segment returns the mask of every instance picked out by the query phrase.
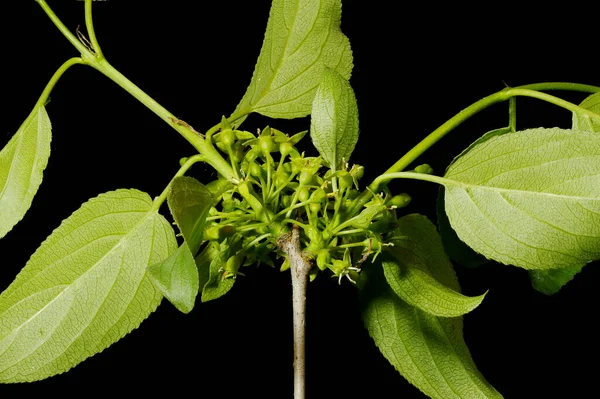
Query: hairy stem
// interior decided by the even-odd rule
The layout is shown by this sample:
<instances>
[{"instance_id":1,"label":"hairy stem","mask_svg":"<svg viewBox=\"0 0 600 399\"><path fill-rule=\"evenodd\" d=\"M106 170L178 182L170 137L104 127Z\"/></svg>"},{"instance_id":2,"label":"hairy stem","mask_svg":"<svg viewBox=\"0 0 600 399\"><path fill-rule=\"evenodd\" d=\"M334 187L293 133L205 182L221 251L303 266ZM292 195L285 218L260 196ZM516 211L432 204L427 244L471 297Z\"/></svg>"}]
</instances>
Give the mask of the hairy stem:
<instances>
[{"instance_id":1,"label":"hairy stem","mask_svg":"<svg viewBox=\"0 0 600 399\"><path fill-rule=\"evenodd\" d=\"M305 399L305 377L306 373L305 358L305 327L306 305L306 292L308 280L308 275L312 265L308 257L305 256L300 247L300 239L298 227L294 225L291 233L287 233L281 236L278 240L279 247L285 253L290 264L292 280L293 298L294 357L294 399Z\"/></svg>"}]
</instances>

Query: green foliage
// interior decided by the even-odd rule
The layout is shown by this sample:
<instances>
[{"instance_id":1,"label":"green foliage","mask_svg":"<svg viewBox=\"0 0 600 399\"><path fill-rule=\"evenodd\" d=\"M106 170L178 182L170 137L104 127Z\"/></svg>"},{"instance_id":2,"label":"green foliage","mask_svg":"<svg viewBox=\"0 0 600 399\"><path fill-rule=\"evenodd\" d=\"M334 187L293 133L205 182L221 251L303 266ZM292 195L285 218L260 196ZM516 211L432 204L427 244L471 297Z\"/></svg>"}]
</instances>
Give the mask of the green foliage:
<instances>
[{"instance_id":1,"label":"green foliage","mask_svg":"<svg viewBox=\"0 0 600 399\"><path fill-rule=\"evenodd\" d=\"M4 237L24 216L31 205L33 199L42 181L44 171L50 155L51 129L50 120L44 106L36 106L8 143L0 152L0 238Z\"/></svg>"},{"instance_id":2,"label":"green foliage","mask_svg":"<svg viewBox=\"0 0 600 399\"><path fill-rule=\"evenodd\" d=\"M595 132L600 132L600 118L591 118L588 116L580 113L574 112L572 119L572 129L575 130ZM598 92L589 96L580 103L580 107L587 109L596 113L600 115L600 92Z\"/></svg>"},{"instance_id":3,"label":"green foliage","mask_svg":"<svg viewBox=\"0 0 600 399\"><path fill-rule=\"evenodd\" d=\"M419 309L435 316L446 317L456 317L468 313L479 305L486 294L475 297L467 297L438 281L434 275L434 270L438 269L440 274L452 275L453 268L444 251L443 245L434 225L424 216L412 214L400 218L392 240L394 245L389 251L391 255L382 261L385 278L392 289L403 301Z\"/></svg>"},{"instance_id":4,"label":"green foliage","mask_svg":"<svg viewBox=\"0 0 600 399\"><path fill-rule=\"evenodd\" d=\"M263 44L250 84L244 96L238 105L233 115L243 116L254 111L273 118L297 118L309 115L314 95L325 66L334 69L345 78L349 78L352 68L352 55L349 40L340 30L341 0L273 0Z\"/></svg>"},{"instance_id":5,"label":"green foliage","mask_svg":"<svg viewBox=\"0 0 600 399\"><path fill-rule=\"evenodd\" d=\"M214 201L211 191L195 179L187 176L182 176L174 179L171 185L167 199L170 211L184 239L188 246L192 256L196 254L200 246L208 213Z\"/></svg>"},{"instance_id":6,"label":"green foliage","mask_svg":"<svg viewBox=\"0 0 600 399\"><path fill-rule=\"evenodd\" d=\"M538 291L547 295L552 295L556 293L565 285L574 278L575 275L580 272L583 266L575 266L571 267L545 270L529 270L528 272L532 285L532 287Z\"/></svg>"},{"instance_id":7,"label":"green foliage","mask_svg":"<svg viewBox=\"0 0 600 399\"><path fill-rule=\"evenodd\" d=\"M166 259L164 261L151 265L148 270L153 282L166 298L179 310L184 313L189 313L193 308L195 304L195 300L199 290L199 273L194 259L186 241L181 246Z\"/></svg>"},{"instance_id":8,"label":"green foliage","mask_svg":"<svg viewBox=\"0 0 600 399\"><path fill-rule=\"evenodd\" d=\"M90 39L83 44L55 17L44 0L37 0L57 27L83 55L61 66L37 103L43 105L58 78L75 63L91 66L128 91L188 140L199 153L180 160L181 167L165 190L154 201L144 192L123 189L105 193L83 204L50 235L0 297L0 382L36 381L63 372L104 349L135 328L157 307L164 295L181 313L191 312L199 292L204 303L228 294L247 266L262 264L293 272L295 321L306 294L296 288L322 274L358 285L364 323L383 355L404 377L431 398L502 398L477 370L462 335L462 316L480 305L485 295L463 296L450 259L473 267L489 259L529 269L534 288L549 295L556 292L590 261L600 258L600 87L552 82L502 90L469 106L417 144L371 184L361 186L365 167L348 163L358 139L358 106L349 79L353 65L349 41L340 30L341 0L273 0L263 45L248 89L233 114L202 134L169 113L112 67L100 52L91 21L91 0L86 0L86 27ZM38 105L0 154L0 239L24 216L39 186L50 152L51 128L44 106ZM428 163L417 165L409 172L402 172L432 145L471 116L495 102L510 100L510 127L487 132L453 160L443 177L436 176ZM535 128L515 133L515 95L539 98L573 112L573 130ZM412 198L408 193L394 195L386 185L392 178L412 178L443 184L438 201L438 228L424 216L404 213ZM295 148L307 131L289 135L269 125L255 134L238 128L252 111L274 118L299 118L311 114L310 137L320 156L307 155ZM538 91L565 88L593 93L578 106ZM219 176L206 186L185 174L195 162L206 162ZM179 249L174 229L158 211L165 200L181 235ZM308 274L300 285L302 266Z\"/></svg>"},{"instance_id":9,"label":"green foliage","mask_svg":"<svg viewBox=\"0 0 600 399\"><path fill-rule=\"evenodd\" d=\"M229 252L229 247L225 244L220 244L216 242L210 242L200 253L195 260L198 268L200 279L199 285L202 289L201 298L202 302L206 302L217 299L227 293L233 286L235 280L231 278L225 278L225 274L224 266L227 261Z\"/></svg>"},{"instance_id":10,"label":"green foliage","mask_svg":"<svg viewBox=\"0 0 600 399\"><path fill-rule=\"evenodd\" d=\"M373 268L362 272L363 288L359 291L362 307L362 317L366 328L385 358L411 383L431 398L439 399L458 398L464 399L485 398L503 398L500 394L491 386L479 372L474 364L468 349L462 337L462 318L444 318L433 316L406 303L393 292L387 284L380 268ZM432 270L434 277L447 286L459 292L459 287L452 270Z\"/></svg>"},{"instance_id":11,"label":"green foliage","mask_svg":"<svg viewBox=\"0 0 600 399\"><path fill-rule=\"evenodd\" d=\"M135 190L118 190L103 194L86 202L57 228L41 245L13 282L0 296L0 382L18 382L39 380L68 370L80 362L107 347L138 326L160 303L162 296L148 278L147 267L168 257L176 248L174 232L168 222L152 208L152 202L148 194Z\"/></svg>"},{"instance_id":12,"label":"green foliage","mask_svg":"<svg viewBox=\"0 0 600 399\"><path fill-rule=\"evenodd\" d=\"M315 94L312 106L311 119L311 136L313 143L327 164L331 166L332 170L338 170L343 166L343 162L348 162L358 139L358 110L354 93L349 83L345 78L329 68L325 68L323 76Z\"/></svg>"},{"instance_id":13,"label":"green foliage","mask_svg":"<svg viewBox=\"0 0 600 399\"><path fill-rule=\"evenodd\" d=\"M446 212L460 239L485 256L497 261L530 269L545 269L581 266L600 257L600 153L600 138L597 134L553 128L549 129L534 129L493 138L475 147L449 167L444 179Z\"/></svg>"}]
</instances>

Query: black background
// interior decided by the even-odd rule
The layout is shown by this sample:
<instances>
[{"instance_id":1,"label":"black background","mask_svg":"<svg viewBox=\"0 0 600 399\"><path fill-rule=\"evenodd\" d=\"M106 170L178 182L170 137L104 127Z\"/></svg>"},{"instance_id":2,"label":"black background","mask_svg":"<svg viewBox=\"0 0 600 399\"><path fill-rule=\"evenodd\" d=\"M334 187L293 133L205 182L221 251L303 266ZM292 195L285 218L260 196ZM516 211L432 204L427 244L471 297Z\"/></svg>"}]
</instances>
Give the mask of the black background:
<instances>
[{"instance_id":1,"label":"black background","mask_svg":"<svg viewBox=\"0 0 600 399\"><path fill-rule=\"evenodd\" d=\"M598 63L590 56L598 42L594 25L562 8L526 11L506 3L486 2L485 8L435 8L430 4L395 7L373 2L346 0L343 7L342 29L351 39L356 64L351 79L359 105L362 132L352 160L367 167L366 181L383 171L423 137L467 105L502 88L544 81L568 81L600 85ZM291 292L288 275L264 266L250 269L229 294L213 303L199 304L189 316L178 313L167 301L137 331L67 373L35 384L0 385L0 398L14 398L38 392L73 397L92 391L155 393L169 391L174 398L187 392L194 397L236 397L286 398L292 396ZM156 197L177 170L179 157L192 155L193 147L132 97L93 69L76 65L58 82L47 108L53 123L52 153L42 186L24 220L0 242L0 289L4 289L47 235L87 199L116 188L138 188ZM247 87L260 48L271 2L265 0L246 2L121 1L95 2L96 31L105 54L113 65L173 113L202 132L232 112ZM596 261L553 298L532 291L525 270L492 264L478 269L456 268L464 292L470 295L490 291L482 305L465 318L465 338L480 372L507 398L560 397L589 397L596 389L596 360L600 346L595 329L596 287L600 279ZM308 397L381 397L420 398L425 396L406 382L380 355L360 322L355 287L322 277L310 284L308 296ZM33 0L4 2L0 14L0 42L2 46L1 94L4 101L0 122L0 146L5 144L23 121L55 69L76 51L58 32ZM453 157L479 135L507 124L506 103L483 111L421 157L441 173ZM570 113L536 100L518 99L518 128L570 126ZM435 219L435 185L400 182L390 186L395 191L410 191L414 202L406 211L423 213ZM53 1L49 3L70 29L83 25L83 1ZM307 127L309 121L274 121L253 114L244 125L248 129L262 128L268 123L292 134ZM193 168L194 175L205 182L214 176L203 166ZM576 103L586 97L580 93L556 93ZM585 12L570 1L569 9ZM307 139L304 150L315 153Z\"/></svg>"}]
</instances>

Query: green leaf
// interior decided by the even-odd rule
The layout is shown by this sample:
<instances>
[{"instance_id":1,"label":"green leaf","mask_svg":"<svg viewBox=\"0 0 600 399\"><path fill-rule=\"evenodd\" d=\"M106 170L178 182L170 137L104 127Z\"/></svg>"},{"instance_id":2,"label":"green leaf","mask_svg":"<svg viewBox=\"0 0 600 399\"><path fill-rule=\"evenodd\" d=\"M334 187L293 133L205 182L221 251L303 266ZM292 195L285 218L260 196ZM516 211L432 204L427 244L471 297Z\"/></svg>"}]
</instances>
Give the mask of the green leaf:
<instances>
[{"instance_id":1,"label":"green leaf","mask_svg":"<svg viewBox=\"0 0 600 399\"><path fill-rule=\"evenodd\" d=\"M451 260L462 266L470 268L478 267L488 262L488 259L476 252L461 240L451 226L446 213L444 199L445 191L444 186L440 186L436 202L437 212L437 220L438 230L446 253Z\"/></svg>"},{"instance_id":2,"label":"green leaf","mask_svg":"<svg viewBox=\"0 0 600 399\"><path fill-rule=\"evenodd\" d=\"M273 0L263 44L249 87L233 114L243 116L255 111L268 117L289 119L303 117L309 114L315 91L319 83L324 67L334 69L346 79L350 77L352 66L352 55L349 40L340 30L341 10L341 0Z\"/></svg>"},{"instance_id":3,"label":"green leaf","mask_svg":"<svg viewBox=\"0 0 600 399\"><path fill-rule=\"evenodd\" d=\"M600 119L596 118L591 118L586 115L575 113L573 113L572 120L572 129L575 130L595 132L600 132ZM580 106L595 113L600 115L600 91L589 96L581 102Z\"/></svg>"},{"instance_id":4,"label":"green leaf","mask_svg":"<svg viewBox=\"0 0 600 399\"><path fill-rule=\"evenodd\" d=\"M582 265L573 267L545 270L529 270L528 272L533 288L539 292L548 295L556 294L560 289L570 281L582 270Z\"/></svg>"},{"instance_id":5,"label":"green leaf","mask_svg":"<svg viewBox=\"0 0 600 399\"><path fill-rule=\"evenodd\" d=\"M181 246L166 259L159 263L150 266L149 270L149 274L153 281L167 299L179 310L184 313L188 313L193 309L199 289L199 276L197 266L186 241Z\"/></svg>"},{"instance_id":6,"label":"green leaf","mask_svg":"<svg viewBox=\"0 0 600 399\"><path fill-rule=\"evenodd\" d=\"M312 106L310 135L315 146L323 158L333 170L340 170L344 161L348 162L357 142L359 133L358 124L358 109L354 93L348 81L336 72L327 68L325 68L321 82L316 92Z\"/></svg>"},{"instance_id":7,"label":"green leaf","mask_svg":"<svg viewBox=\"0 0 600 399\"><path fill-rule=\"evenodd\" d=\"M547 270L530 270L529 275L533 288L542 293L548 295L552 295L556 293L565 285L574 278L574 276L582 270L582 265L578 266ZM600 132L600 120L592 119L585 115L573 113L572 124L572 129L577 130L595 132ZM600 92L588 96L579 106L600 114Z\"/></svg>"},{"instance_id":8,"label":"green leaf","mask_svg":"<svg viewBox=\"0 0 600 399\"><path fill-rule=\"evenodd\" d=\"M456 233L451 227L445 210L444 195L445 191L444 186L440 186L437 201L437 208L436 208L438 219L437 218L438 229L446 252L450 259L460 265L471 268L480 266L488 261L484 256L480 255L459 239ZM450 164L451 165L458 159L477 145L489 140L490 138L506 134L511 132L511 127L504 127L487 132L482 136L469 145L469 147L460 153Z\"/></svg>"},{"instance_id":9,"label":"green leaf","mask_svg":"<svg viewBox=\"0 0 600 399\"><path fill-rule=\"evenodd\" d=\"M184 176L175 178L172 183L167 197L168 205L177 225L190 249L192 256L196 254L202 242L202 237L208 213L214 202L214 197L210 190L194 178Z\"/></svg>"},{"instance_id":10,"label":"green leaf","mask_svg":"<svg viewBox=\"0 0 600 399\"><path fill-rule=\"evenodd\" d=\"M446 317L456 317L467 313L476 308L482 301L485 294L474 297L468 297L436 280L431 270L442 270L446 274L453 274L453 267L446 255L440 238L434 225L425 216L413 214L405 216L398 220L398 228L393 232L395 236L392 240L394 246L390 248L389 253L382 261L384 274L389 285L398 296L407 303L435 316Z\"/></svg>"},{"instance_id":11,"label":"green leaf","mask_svg":"<svg viewBox=\"0 0 600 399\"><path fill-rule=\"evenodd\" d=\"M437 179L446 187L445 202L449 221L461 240L488 258L529 269L546 269L582 266L600 257L600 150L600 135L594 133L566 130L556 128L548 129L538 128L495 137L475 147L449 167L445 177Z\"/></svg>"},{"instance_id":12,"label":"green leaf","mask_svg":"<svg viewBox=\"0 0 600 399\"><path fill-rule=\"evenodd\" d=\"M0 238L4 237L24 216L31 205L33 199L42 181L43 172L47 165L50 154L51 130L51 124L47 112L43 106L39 106L34 109L7 144L0 152Z\"/></svg>"},{"instance_id":13,"label":"green leaf","mask_svg":"<svg viewBox=\"0 0 600 399\"><path fill-rule=\"evenodd\" d=\"M365 268L361 274L361 286L360 295L363 321L369 333L384 356L402 376L428 396L435 399L488 399L503 398L485 379L477 369L462 336L462 318L440 318L422 311L401 300L388 286L380 268L374 264L374 268ZM435 277L446 284L455 281L455 277L438 273ZM457 283L452 287L458 289Z\"/></svg>"},{"instance_id":14,"label":"green leaf","mask_svg":"<svg viewBox=\"0 0 600 399\"><path fill-rule=\"evenodd\" d=\"M13 282L0 296L0 382L22 382L38 380L67 371L85 359L101 351L137 327L160 303L162 295L154 286L147 274L148 266L166 259L177 247L174 232L169 223L152 208L152 200L147 194L136 190L118 190L103 194L86 202L60 225L39 247Z\"/></svg>"},{"instance_id":15,"label":"green leaf","mask_svg":"<svg viewBox=\"0 0 600 399\"><path fill-rule=\"evenodd\" d=\"M223 278L224 274L224 267L229 256L230 250L227 240L220 244L211 241L196 258L196 264L198 268L200 279L200 287L202 287L202 293L201 298L202 302L206 302L217 299L227 293L233 286L235 280L232 278Z\"/></svg>"}]
</instances>

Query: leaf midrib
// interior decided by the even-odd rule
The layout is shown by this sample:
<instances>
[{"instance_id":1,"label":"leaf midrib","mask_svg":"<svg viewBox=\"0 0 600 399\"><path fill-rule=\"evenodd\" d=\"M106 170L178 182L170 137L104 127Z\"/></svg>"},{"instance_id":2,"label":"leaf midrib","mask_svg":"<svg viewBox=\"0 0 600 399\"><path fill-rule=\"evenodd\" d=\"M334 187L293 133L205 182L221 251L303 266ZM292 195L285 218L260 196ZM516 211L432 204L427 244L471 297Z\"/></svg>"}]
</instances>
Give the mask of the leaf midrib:
<instances>
[{"instance_id":1,"label":"leaf midrib","mask_svg":"<svg viewBox=\"0 0 600 399\"><path fill-rule=\"evenodd\" d=\"M137 224L132 227L132 229L116 242L114 246L108 251L89 268L83 273L69 284L65 284L65 288L62 290L51 300L33 315L15 329L13 331L18 333L19 330L37 317L44 310L53 303L69 289L75 285L99 264L109 255L113 253L117 248L121 247L123 241L139 229L139 228L146 220L148 216L156 212L151 209L145 214ZM7 309L7 310L13 307L14 305ZM24 298L18 301L21 302Z\"/></svg>"}]
</instances>

